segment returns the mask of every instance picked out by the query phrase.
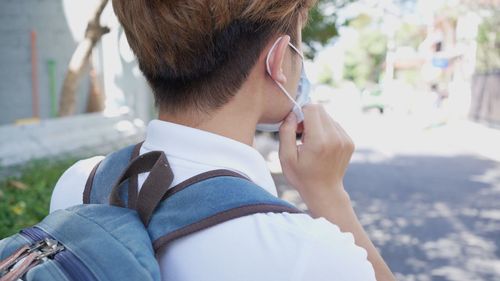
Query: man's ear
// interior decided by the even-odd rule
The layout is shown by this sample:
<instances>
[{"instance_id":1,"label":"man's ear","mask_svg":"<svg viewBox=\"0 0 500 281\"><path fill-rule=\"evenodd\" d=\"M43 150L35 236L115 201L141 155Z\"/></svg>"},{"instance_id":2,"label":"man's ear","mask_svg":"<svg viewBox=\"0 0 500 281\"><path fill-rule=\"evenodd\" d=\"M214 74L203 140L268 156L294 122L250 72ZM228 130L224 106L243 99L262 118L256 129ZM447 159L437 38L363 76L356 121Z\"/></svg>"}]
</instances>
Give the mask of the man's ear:
<instances>
[{"instance_id":1,"label":"man's ear","mask_svg":"<svg viewBox=\"0 0 500 281\"><path fill-rule=\"evenodd\" d=\"M283 66L287 49L291 38L287 35L281 37L270 54L269 60L270 74L272 79L282 84L286 83L287 79L283 71Z\"/></svg>"}]
</instances>

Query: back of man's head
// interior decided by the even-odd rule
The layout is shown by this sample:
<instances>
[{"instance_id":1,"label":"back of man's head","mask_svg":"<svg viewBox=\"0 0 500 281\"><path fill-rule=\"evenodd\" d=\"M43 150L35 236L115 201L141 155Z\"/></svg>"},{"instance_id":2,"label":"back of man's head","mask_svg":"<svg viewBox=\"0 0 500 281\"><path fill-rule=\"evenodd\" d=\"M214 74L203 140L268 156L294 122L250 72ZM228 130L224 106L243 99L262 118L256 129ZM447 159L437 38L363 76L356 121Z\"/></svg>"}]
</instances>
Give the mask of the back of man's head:
<instances>
[{"instance_id":1,"label":"back of man's head","mask_svg":"<svg viewBox=\"0 0 500 281\"><path fill-rule=\"evenodd\" d=\"M129 43L137 57L140 68L152 87L157 105L165 112L173 113L183 110L194 110L208 113L222 106L232 98L245 81L260 55L272 37L279 34L287 34L292 37L292 41L296 40L299 18L304 22L309 9L316 0L282 0L278 1L256 0L113 0L114 9L124 29Z\"/></svg>"}]
</instances>

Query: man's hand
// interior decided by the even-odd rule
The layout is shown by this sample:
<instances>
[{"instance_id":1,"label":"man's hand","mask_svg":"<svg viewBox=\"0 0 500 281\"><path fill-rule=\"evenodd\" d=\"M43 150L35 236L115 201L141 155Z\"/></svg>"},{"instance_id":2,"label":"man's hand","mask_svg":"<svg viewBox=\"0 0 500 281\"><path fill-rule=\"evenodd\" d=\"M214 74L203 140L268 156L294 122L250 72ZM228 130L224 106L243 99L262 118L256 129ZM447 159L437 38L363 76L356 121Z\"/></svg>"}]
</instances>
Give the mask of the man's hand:
<instances>
[{"instance_id":1,"label":"man's hand","mask_svg":"<svg viewBox=\"0 0 500 281\"><path fill-rule=\"evenodd\" d=\"M329 116L321 105L310 104L303 108L304 118L302 133L302 144L297 145L296 136L298 129L294 113L290 113L280 128L280 159L284 175L292 186L298 191L313 215L320 213L323 208L329 206L334 202L343 202L348 201L348 196L344 189L343 178L355 147L352 140L340 125Z\"/></svg>"},{"instance_id":2,"label":"man's hand","mask_svg":"<svg viewBox=\"0 0 500 281\"><path fill-rule=\"evenodd\" d=\"M284 175L292 186L298 190L313 217L322 217L339 226L341 230L351 232L355 239L356 244L362 247L367 251L368 259L372 264L376 275L376 279L380 281L395 281L393 274L378 252L361 225L353 209L348 195L343 186L343 178L354 150L354 145L351 139L336 121L332 119L320 105L309 105L303 108L304 116L302 144L297 145L296 138L298 127L293 112L289 115L280 128L280 149L279 153Z\"/></svg>"}]
</instances>

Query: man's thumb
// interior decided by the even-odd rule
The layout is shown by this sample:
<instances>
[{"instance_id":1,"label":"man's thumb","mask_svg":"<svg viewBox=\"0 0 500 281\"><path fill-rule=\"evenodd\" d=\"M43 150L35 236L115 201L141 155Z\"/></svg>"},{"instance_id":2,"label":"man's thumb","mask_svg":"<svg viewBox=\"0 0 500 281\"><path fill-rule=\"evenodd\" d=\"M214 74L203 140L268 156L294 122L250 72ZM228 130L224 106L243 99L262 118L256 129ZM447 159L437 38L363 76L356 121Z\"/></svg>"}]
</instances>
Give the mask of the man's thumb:
<instances>
[{"instance_id":1,"label":"man's thumb","mask_svg":"<svg viewBox=\"0 0 500 281\"><path fill-rule=\"evenodd\" d=\"M297 160L297 145L296 141L297 123L295 114L292 111L287 117L282 124L280 128L279 135L280 140L279 151L279 155L282 162L295 161Z\"/></svg>"}]
</instances>

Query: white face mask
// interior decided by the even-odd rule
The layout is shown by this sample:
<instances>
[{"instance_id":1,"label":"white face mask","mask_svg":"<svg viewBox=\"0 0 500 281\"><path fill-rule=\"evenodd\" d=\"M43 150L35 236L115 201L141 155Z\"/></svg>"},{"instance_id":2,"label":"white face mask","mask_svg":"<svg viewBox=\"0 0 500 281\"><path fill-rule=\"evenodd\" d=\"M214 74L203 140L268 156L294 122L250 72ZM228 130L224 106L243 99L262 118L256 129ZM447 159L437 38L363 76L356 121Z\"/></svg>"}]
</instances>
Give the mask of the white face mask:
<instances>
[{"instance_id":1,"label":"white face mask","mask_svg":"<svg viewBox=\"0 0 500 281\"><path fill-rule=\"evenodd\" d=\"M302 61L302 68L300 80L297 91L296 100L293 99L284 86L275 80L273 80L277 85L293 104L292 112L296 115L297 123L304 121L304 116L302 111L302 107L307 104L311 102L309 95L310 93L310 82L307 77L305 73L304 67L304 63ZM257 124L257 130L267 132L278 132L283 121L277 123L271 124ZM270 55L283 37L280 37L274 44L267 55L266 64L268 74L271 75L270 64ZM289 45L304 61L304 58L302 54L293 44L289 43Z\"/></svg>"}]
</instances>

